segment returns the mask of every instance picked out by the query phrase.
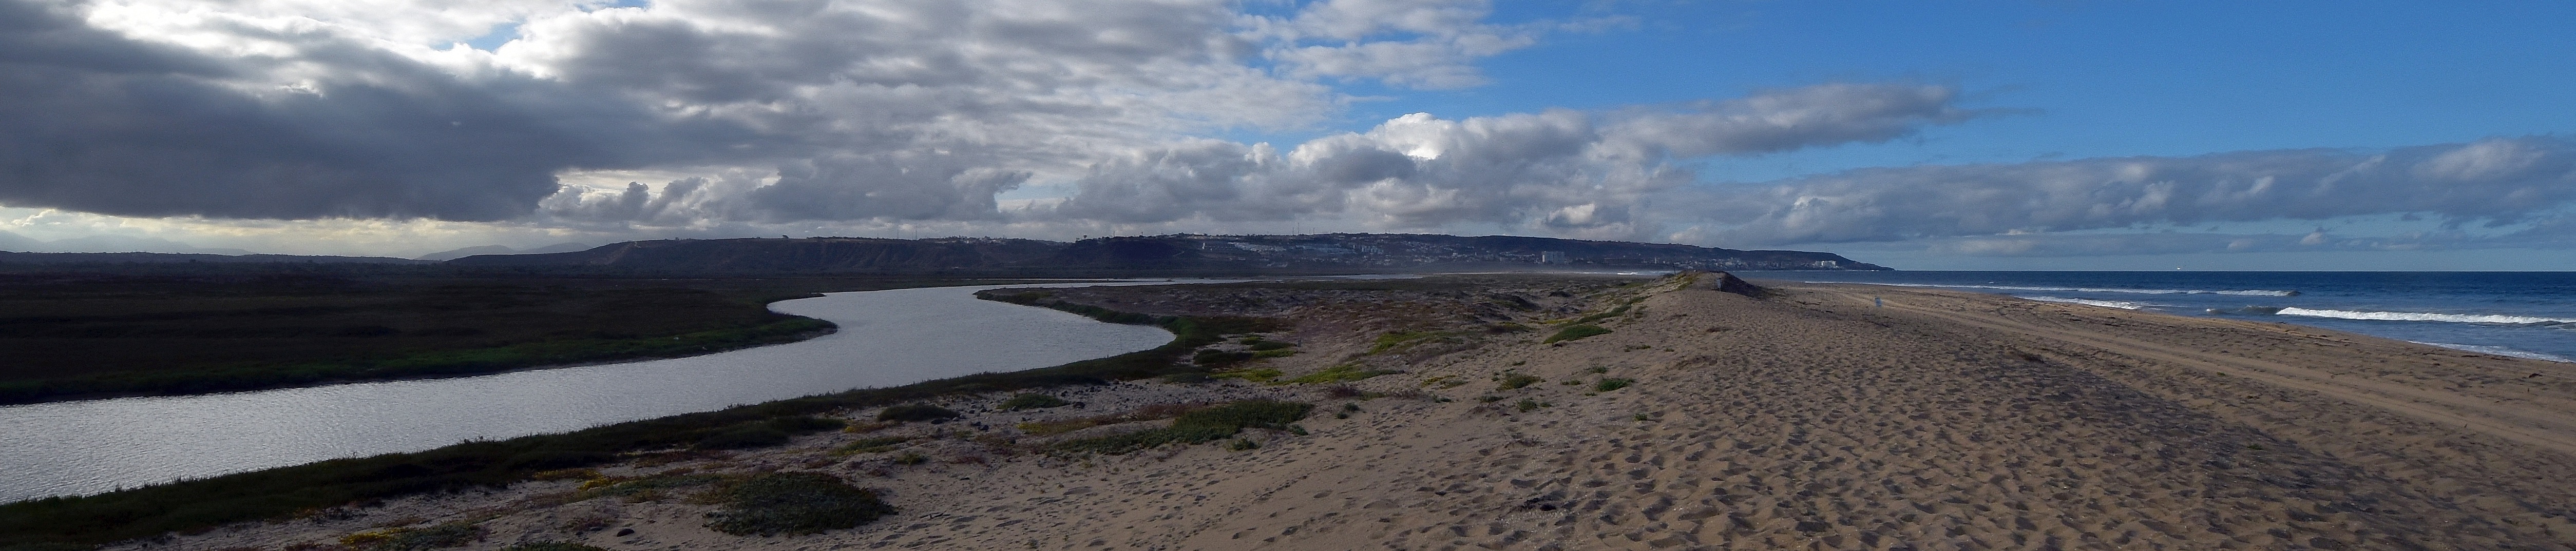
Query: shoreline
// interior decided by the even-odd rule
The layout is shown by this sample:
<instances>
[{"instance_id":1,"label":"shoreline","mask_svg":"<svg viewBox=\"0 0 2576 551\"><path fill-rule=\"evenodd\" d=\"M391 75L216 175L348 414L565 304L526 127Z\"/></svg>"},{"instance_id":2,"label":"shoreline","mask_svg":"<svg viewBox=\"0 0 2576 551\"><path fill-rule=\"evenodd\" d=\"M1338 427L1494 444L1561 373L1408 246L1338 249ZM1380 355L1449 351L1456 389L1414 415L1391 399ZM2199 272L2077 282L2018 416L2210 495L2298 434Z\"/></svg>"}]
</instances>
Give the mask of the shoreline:
<instances>
[{"instance_id":1,"label":"shoreline","mask_svg":"<svg viewBox=\"0 0 2576 551\"><path fill-rule=\"evenodd\" d=\"M2576 543L2575 492L2549 484L2576 473L2576 384L2500 373L2556 366L2291 325L2205 319L1936 290L1875 291L1888 306L1832 284L1773 284L1757 300L1678 278L1586 291L1505 278L1458 287L1437 281L1081 289L1048 298L1135 314L1277 313L1289 325L1227 334L1295 344L1291 355L1239 361L1202 383L1134 379L1106 385L1031 386L1083 405L1011 412L999 406L1015 389L916 396L964 415L946 423L875 426L870 408L832 410L861 430L805 435L782 447L680 456L630 456L566 478L338 508L300 522L242 524L164 543L183 550L334 542L342 534L469 521L482 535L459 550L556 540L613 549L914 545L959 548L1442 548L1985 548L2047 544L2070 548L2514 548L2518 543ZM682 473L822 472L880 492L900 512L871 524L813 535L743 539L702 528L707 506L680 497L579 499L578 487L681 475ZM1238 445L1167 445L1123 455L1050 452L1062 441L1153 428L1159 421L1120 417L1065 433L1039 429L1167 404L1257 399L1313 402L1316 411L1289 430L1249 430ZM1578 318L1607 332L1551 344L1541 341ZM1210 349L1251 351L1240 337Z\"/></svg>"}]
</instances>

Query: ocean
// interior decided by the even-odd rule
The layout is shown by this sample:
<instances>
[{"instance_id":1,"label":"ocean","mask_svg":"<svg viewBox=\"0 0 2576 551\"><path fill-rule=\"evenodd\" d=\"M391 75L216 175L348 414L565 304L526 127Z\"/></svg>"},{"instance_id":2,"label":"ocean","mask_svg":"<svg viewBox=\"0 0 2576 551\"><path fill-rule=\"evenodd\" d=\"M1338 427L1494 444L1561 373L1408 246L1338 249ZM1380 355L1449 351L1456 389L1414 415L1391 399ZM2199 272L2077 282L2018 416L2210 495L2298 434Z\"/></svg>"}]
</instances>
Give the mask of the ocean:
<instances>
[{"instance_id":1,"label":"ocean","mask_svg":"<svg viewBox=\"0 0 2576 551\"><path fill-rule=\"evenodd\" d=\"M1994 271L1800 272L1742 272L1746 278L1820 282L1866 283L2004 294L2032 300L2074 303L2184 315L2292 323L2475 352L2576 363L2576 272L2089 272Z\"/></svg>"}]
</instances>

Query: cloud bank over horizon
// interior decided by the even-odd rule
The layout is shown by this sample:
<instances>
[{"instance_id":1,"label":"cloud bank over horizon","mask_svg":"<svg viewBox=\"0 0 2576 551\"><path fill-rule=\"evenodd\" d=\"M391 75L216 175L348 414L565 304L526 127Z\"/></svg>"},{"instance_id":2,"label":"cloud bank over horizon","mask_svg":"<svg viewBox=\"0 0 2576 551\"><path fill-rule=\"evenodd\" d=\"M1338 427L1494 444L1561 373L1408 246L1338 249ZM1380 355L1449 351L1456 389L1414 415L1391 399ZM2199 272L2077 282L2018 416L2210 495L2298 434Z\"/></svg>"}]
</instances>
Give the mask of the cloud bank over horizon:
<instances>
[{"instance_id":1,"label":"cloud bank over horizon","mask_svg":"<svg viewBox=\"0 0 2576 551\"><path fill-rule=\"evenodd\" d=\"M1488 85L1479 63L1571 33L1613 32L1635 21L1609 14L1500 24L1485 0L1333 0L1256 7L1218 0L967 0L956 2L671 0L630 7L595 1L0 0L0 139L0 229L59 236L89 231L161 239L208 234L236 248L329 234L401 255L475 244L797 234L1066 236L1113 233L1351 231L1506 233L1746 247L1888 244L1947 254L2001 256L2568 245L2567 205L2576 199L2576 143L2544 135L2373 150L2316 149L1858 169L1753 183L1706 176L1733 160L1915 139L1938 129L2030 113L1978 105L1957 85L1915 81L1836 81L1675 102L1453 117L1421 112L1327 131L1368 90L1450 90ZM2435 228L2405 235L2149 233L2204 224L2383 216L2430 219ZM1250 133L1310 135L1287 144L1225 137Z\"/></svg>"}]
</instances>

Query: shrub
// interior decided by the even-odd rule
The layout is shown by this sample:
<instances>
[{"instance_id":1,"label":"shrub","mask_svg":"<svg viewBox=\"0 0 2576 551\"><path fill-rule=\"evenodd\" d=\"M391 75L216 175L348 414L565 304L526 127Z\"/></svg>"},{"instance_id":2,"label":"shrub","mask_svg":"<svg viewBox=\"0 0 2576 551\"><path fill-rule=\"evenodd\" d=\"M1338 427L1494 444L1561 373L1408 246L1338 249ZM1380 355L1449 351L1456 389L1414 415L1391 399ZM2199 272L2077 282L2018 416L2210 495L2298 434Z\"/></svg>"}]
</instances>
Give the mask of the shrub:
<instances>
[{"instance_id":1,"label":"shrub","mask_svg":"<svg viewBox=\"0 0 2576 551\"><path fill-rule=\"evenodd\" d=\"M1060 407L1071 403L1050 395L1035 393L1022 393L1000 403L999 407L1004 410L1014 411Z\"/></svg>"},{"instance_id":2,"label":"shrub","mask_svg":"<svg viewBox=\"0 0 2576 551\"><path fill-rule=\"evenodd\" d=\"M1356 381L1383 375L1404 373L1399 370L1369 369L1361 369L1355 364L1343 364L1330 367L1323 370L1283 381L1285 383L1308 384Z\"/></svg>"},{"instance_id":3,"label":"shrub","mask_svg":"<svg viewBox=\"0 0 2576 551\"><path fill-rule=\"evenodd\" d=\"M1276 349L1272 350L1266 350L1252 353L1252 357L1256 359L1261 359L1287 357L1295 355L1299 352L1294 349Z\"/></svg>"},{"instance_id":4,"label":"shrub","mask_svg":"<svg viewBox=\"0 0 2576 551\"><path fill-rule=\"evenodd\" d=\"M1260 448L1259 444L1247 439L1237 439L1227 443L1224 448L1230 451L1245 451Z\"/></svg>"},{"instance_id":5,"label":"shrub","mask_svg":"<svg viewBox=\"0 0 2576 551\"><path fill-rule=\"evenodd\" d=\"M901 422L918 421L928 421L960 417L960 413L941 407L924 404L904 404L886 408L879 413L876 418L880 421L897 421Z\"/></svg>"},{"instance_id":6,"label":"shrub","mask_svg":"<svg viewBox=\"0 0 2576 551\"><path fill-rule=\"evenodd\" d=\"M1285 373L1277 369L1267 368L1254 369L1220 372L1209 374L1214 378L1234 378L1252 382L1267 383L1273 382Z\"/></svg>"},{"instance_id":7,"label":"shrub","mask_svg":"<svg viewBox=\"0 0 2576 551\"><path fill-rule=\"evenodd\" d=\"M484 529L470 522L456 521L423 528L402 528L353 534L340 538L341 543L352 548L368 551L412 551L461 546L483 539Z\"/></svg>"},{"instance_id":8,"label":"shrub","mask_svg":"<svg viewBox=\"0 0 2576 551\"><path fill-rule=\"evenodd\" d=\"M609 551L603 548L576 543L552 541L541 541L518 544L502 548L501 551Z\"/></svg>"},{"instance_id":9,"label":"shrub","mask_svg":"<svg viewBox=\"0 0 2576 551\"><path fill-rule=\"evenodd\" d=\"M1376 339L1372 347L1367 353L1371 355L1377 354L1396 348L1409 346L1423 340L1441 336L1438 332L1413 332L1397 331L1383 334Z\"/></svg>"},{"instance_id":10,"label":"shrub","mask_svg":"<svg viewBox=\"0 0 2576 551\"><path fill-rule=\"evenodd\" d=\"M1530 375L1517 373L1509 373L1498 383L1498 390L1515 390L1545 381L1542 378Z\"/></svg>"},{"instance_id":11,"label":"shrub","mask_svg":"<svg viewBox=\"0 0 2576 551\"><path fill-rule=\"evenodd\" d=\"M769 427L757 425L714 432L702 438L692 445L692 449L712 450L750 449L783 445L791 441L791 436L787 432Z\"/></svg>"},{"instance_id":12,"label":"shrub","mask_svg":"<svg viewBox=\"0 0 2576 551\"><path fill-rule=\"evenodd\" d=\"M873 492L850 486L840 479L826 474L797 472L759 475L718 491L723 507L709 516L713 519L706 526L728 534L747 535L810 534L855 527L896 511Z\"/></svg>"},{"instance_id":13,"label":"shrub","mask_svg":"<svg viewBox=\"0 0 2576 551\"><path fill-rule=\"evenodd\" d=\"M833 450L830 454L834 456L844 456L862 453L875 453L893 451L897 445L910 441L912 437L879 437L859 440L846 444Z\"/></svg>"},{"instance_id":14,"label":"shrub","mask_svg":"<svg viewBox=\"0 0 2576 551\"><path fill-rule=\"evenodd\" d=\"M1521 412L1528 412L1548 406L1533 399L1523 399L1515 404L1516 409Z\"/></svg>"},{"instance_id":15,"label":"shrub","mask_svg":"<svg viewBox=\"0 0 2576 551\"><path fill-rule=\"evenodd\" d=\"M1216 368L1230 365L1253 359L1255 354L1248 352L1209 349L1196 352L1192 358L1192 363L1202 367Z\"/></svg>"},{"instance_id":16,"label":"shrub","mask_svg":"<svg viewBox=\"0 0 2576 551\"><path fill-rule=\"evenodd\" d=\"M1556 342L1577 340L1594 336L1611 333L1611 330L1594 325L1578 324L1565 327L1555 334L1545 339L1542 343L1556 343Z\"/></svg>"},{"instance_id":17,"label":"shrub","mask_svg":"<svg viewBox=\"0 0 2576 551\"><path fill-rule=\"evenodd\" d=\"M1595 385L1594 390L1597 392L1608 392L1617 390L1631 385L1635 382L1631 379L1621 378L1603 378Z\"/></svg>"},{"instance_id":18,"label":"shrub","mask_svg":"<svg viewBox=\"0 0 2576 551\"><path fill-rule=\"evenodd\" d=\"M1305 417L1312 408L1310 404L1264 400L1246 400L1188 412L1177 416L1170 427L1111 436L1065 441L1055 446L1062 451L1121 454L1171 443L1197 444L1233 437L1245 428L1287 429L1290 424Z\"/></svg>"},{"instance_id":19,"label":"shrub","mask_svg":"<svg viewBox=\"0 0 2576 551\"><path fill-rule=\"evenodd\" d=\"M615 459L614 455L595 451L541 450L516 455L506 461L505 468L516 470L553 471L591 466L609 462Z\"/></svg>"},{"instance_id":20,"label":"shrub","mask_svg":"<svg viewBox=\"0 0 2576 551\"><path fill-rule=\"evenodd\" d=\"M893 459L893 462L899 465L917 465L929 462L928 457L912 452L907 452Z\"/></svg>"}]
</instances>

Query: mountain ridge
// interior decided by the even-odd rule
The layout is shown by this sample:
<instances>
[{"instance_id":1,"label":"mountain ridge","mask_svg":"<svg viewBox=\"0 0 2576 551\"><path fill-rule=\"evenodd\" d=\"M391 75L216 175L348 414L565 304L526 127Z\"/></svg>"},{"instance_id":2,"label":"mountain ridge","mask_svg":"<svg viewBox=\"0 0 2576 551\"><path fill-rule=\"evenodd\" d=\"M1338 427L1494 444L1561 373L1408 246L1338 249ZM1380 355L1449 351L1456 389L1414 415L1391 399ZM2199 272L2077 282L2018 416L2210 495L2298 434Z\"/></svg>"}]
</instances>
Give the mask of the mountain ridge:
<instances>
[{"instance_id":1,"label":"mountain ridge","mask_svg":"<svg viewBox=\"0 0 2576 551\"><path fill-rule=\"evenodd\" d=\"M1795 251L1749 251L1684 245L1512 236L1456 236L1429 234L1173 235L1093 238L1070 242L1002 238L958 237L908 240L858 237L764 238L630 241L566 253L467 256L447 261L448 265L503 267L591 266L646 271L735 273L815 272L824 273L1089 275L1110 273L1167 275L1265 273L1301 274L1522 269L1537 265L1565 268L1655 268L1725 270L1890 270L1830 253Z\"/></svg>"}]
</instances>

